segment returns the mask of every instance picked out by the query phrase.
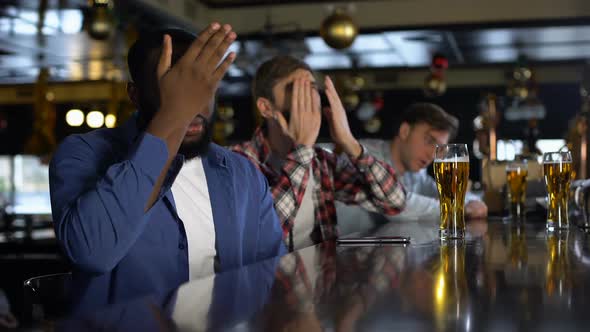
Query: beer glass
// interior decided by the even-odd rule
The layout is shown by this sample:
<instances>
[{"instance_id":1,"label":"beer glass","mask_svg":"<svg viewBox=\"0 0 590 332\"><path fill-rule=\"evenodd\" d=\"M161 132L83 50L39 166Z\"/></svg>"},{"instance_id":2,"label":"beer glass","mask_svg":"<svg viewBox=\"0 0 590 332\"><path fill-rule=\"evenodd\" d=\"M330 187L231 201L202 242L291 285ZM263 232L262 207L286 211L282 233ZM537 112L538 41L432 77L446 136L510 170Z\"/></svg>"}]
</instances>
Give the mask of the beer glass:
<instances>
[{"instance_id":1,"label":"beer glass","mask_svg":"<svg viewBox=\"0 0 590 332\"><path fill-rule=\"evenodd\" d=\"M526 159L521 161L513 161L508 163L506 167L508 194L510 205L510 214L514 220L519 220L523 218L524 214L525 200L526 196L527 180L528 169Z\"/></svg>"},{"instance_id":2,"label":"beer glass","mask_svg":"<svg viewBox=\"0 0 590 332\"><path fill-rule=\"evenodd\" d=\"M543 154L543 172L547 191L548 199L547 229L551 231L558 229L568 228L569 224L568 217L568 200L570 188L570 184L572 179L572 158L570 152L551 152Z\"/></svg>"},{"instance_id":3,"label":"beer glass","mask_svg":"<svg viewBox=\"0 0 590 332\"><path fill-rule=\"evenodd\" d=\"M444 144L442 145L436 145L434 167L434 173L440 200L440 225L439 232L441 240L452 239L460 239L464 238L465 231L464 208L469 172L469 158L467 146L464 144Z\"/></svg>"}]
</instances>

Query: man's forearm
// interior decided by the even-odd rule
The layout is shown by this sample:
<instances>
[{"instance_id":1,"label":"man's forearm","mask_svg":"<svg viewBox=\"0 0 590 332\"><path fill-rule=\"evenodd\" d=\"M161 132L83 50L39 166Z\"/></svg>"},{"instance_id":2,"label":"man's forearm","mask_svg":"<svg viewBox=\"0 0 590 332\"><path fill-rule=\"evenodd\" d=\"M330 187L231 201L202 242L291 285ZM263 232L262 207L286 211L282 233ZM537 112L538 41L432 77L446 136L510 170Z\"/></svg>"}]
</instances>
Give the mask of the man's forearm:
<instances>
[{"instance_id":1,"label":"man's forearm","mask_svg":"<svg viewBox=\"0 0 590 332\"><path fill-rule=\"evenodd\" d=\"M170 166L175 157L184 138L189 122L171 118L166 112L158 111L148 126L146 132L163 140L167 147L168 153L168 157L167 161L154 185L153 189L146 205L144 211L148 211L155 203L158 198L162 186L166 178Z\"/></svg>"},{"instance_id":2,"label":"man's forearm","mask_svg":"<svg viewBox=\"0 0 590 332\"><path fill-rule=\"evenodd\" d=\"M356 159L352 159L353 164L358 172L361 187L365 188L366 196L367 201L376 208L378 212L388 215L393 215L399 213L399 210L403 209L405 205L406 195L406 191L397 177L393 169L386 163L377 159L368 153L363 152L360 157Z\"/></svg>"},{"instance_id":3,"label":"man's forearm","mask_svg":"<svg viewBox=\"0 0 590 332\"><path fill-rule=\"evenodd\" d=\"M110 157L83 138L75 136L67 138L55 154L49 169L53 217L56 237L70 261L81 269L95 273L103 273L112 269L126 254L145 226L145 218L144 207L167 159L167 150L163 141L147 133L138 138L130 148L127 157L116 163L110 164L106 170L101 169L99 161Z\"/></svg>"}]
</instances>

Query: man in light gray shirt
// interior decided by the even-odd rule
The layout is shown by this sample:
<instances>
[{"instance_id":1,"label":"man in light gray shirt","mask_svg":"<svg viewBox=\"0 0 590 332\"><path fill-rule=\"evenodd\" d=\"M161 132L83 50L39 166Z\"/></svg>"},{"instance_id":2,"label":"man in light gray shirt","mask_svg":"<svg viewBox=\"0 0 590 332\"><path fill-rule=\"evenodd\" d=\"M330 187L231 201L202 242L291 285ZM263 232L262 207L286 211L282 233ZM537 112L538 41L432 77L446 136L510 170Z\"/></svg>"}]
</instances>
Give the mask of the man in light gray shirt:
<instances>
[{"instance_id":1,"label":"man in light gray shirt","mask_svg":"<svg viewBox=\"0 0 590 332\"><path fill-rule=\"evenodd\" d=\"M396 173L400 177L407 192L406 208L394 219L421 219L428 218L433 219L439 216L439 206L438 193L435 180L427 173L426 168L434 161L435 144L447 144L456 135L459 125L458 119L444 111L441 107L430 103L416 103L409 106L401 116L399 131L392 141L376 140L360 140L361 144L366 147L368 152L374 156L392 165ZM468 193L466 198L465 215L468 219L483 218L487 216L487 206L476 195ZM338 215L347 215L352 217L343 219L358 220L359 216L350 208L338 205ZM343 235L347 231L341 231Z\"/></svg>"}]
</instances>

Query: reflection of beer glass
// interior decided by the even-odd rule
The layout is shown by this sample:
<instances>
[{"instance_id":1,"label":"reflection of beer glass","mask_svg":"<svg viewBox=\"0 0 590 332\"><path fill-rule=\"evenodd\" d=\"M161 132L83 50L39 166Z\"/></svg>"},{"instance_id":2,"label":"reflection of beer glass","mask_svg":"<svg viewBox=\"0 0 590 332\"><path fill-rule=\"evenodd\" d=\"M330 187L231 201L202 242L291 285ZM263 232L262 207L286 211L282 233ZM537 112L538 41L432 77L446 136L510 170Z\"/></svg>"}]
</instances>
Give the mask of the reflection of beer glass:
<instances>
[{"instance_id":1,"label":"reflection of beer glass","mask_svg":"<svg viewBox=\"0 0 590 332\"><path fill-rule=\"evenodd\" d=\"M572 288L572 281L570 273L572 267L570 265L568 247L568 232L560 232L558 231L547 234L547 261L545 279L545 294L548 300L552 302L557 301L561 298L565 298L567 299Z\"/></svg>"},{"instance_id":2,"label":"reflection of beer glass","mask_svg":"<svg viewBox=\"0 0 590 332\"><path fill-rule=\"evenodd\" d=\"M550 152L543 155L543 165L544 175L548 196L548 205L547 228L549 230L564 228L568 228L568 200L572 175L572 158L570 152Z\"/></svg>"},{"instance_id":3,"label":"reflection of beer glass","mask_svg":"<svg viewBox=\"0 0 590 332\"><path fill-rule=\"evenodd\" d=\"M460 240L458 241L446 241L441 244L440 251L440 263L434 273L434 285L433 289L435 322L437 331L461 330L465 325L465 321L470 321L468 288L465 267L466 246L464 242Z\"/></svg>"},{"instance_id":4,"label":"reflection of beer glass","mask_svg":"<svg viewBox=\"0 0 590 332\"><path fill-rule=\"evenodd\" d=\"M526 238L526 234L525 230L522 226L512 227L510 238L509 250L508 257L509 255L510 266L515 268L520 269L527 264L528 258L528 252Z\"/></svg>"},{"instance_id":5,"label":"reflection of beer glass","mask_svg":"<svg viewBox=\"0 0 590 332\"><path fill-rule=\"evenodd\" d=\"M508 162L506 169L508 193L510 204L510 212L513 219L520 219L524 214L524 207L526 195L528 169L526 160L521 161Z\"/></svg>"},{"instance_id":6,"label":"reflection of beer glass","mask_svg":"<svg viewBox=\"0 0 590 332\"><path fill-rule=\"evenodd\" d=\"M464 211L464 207L469 171L469 156L466 144L444 144L442 145L436 145L434 167L434 173L439 194L440 204L440 239L446 239L463 238L465 232Z\"/></svg>"}]
</instances>

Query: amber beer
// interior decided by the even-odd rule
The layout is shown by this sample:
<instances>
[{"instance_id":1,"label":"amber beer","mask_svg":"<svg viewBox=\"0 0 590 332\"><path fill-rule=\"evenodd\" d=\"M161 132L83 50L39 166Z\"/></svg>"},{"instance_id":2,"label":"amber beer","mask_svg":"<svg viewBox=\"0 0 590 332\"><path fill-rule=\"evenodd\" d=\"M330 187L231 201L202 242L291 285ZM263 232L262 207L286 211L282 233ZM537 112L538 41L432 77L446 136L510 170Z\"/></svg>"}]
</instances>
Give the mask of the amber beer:
<instances>
[{"instance_id":1,"label":"amber beer","mask_svg":"<svg viewBox=\"0 0 590 332\"><path fill-rule=\"evenodd\" d=\"M434 173L439 194L440 204L440 233L441 239L463 238L465 230L464 211L464 206L468 180L469 172L469 160L467 155L459 158L452 158L434 161Z\"/></svg>"},{"instance_id":2,"label":"amber beer","mask_svg":"<svg viewBox=\"0 0 590 332\"><path fill-rule=\"evenodd\" d=\"M543 166L544 170L544 175L548 196L548 207L547 228L551 229L568 227L568 201L571 181L572 179L572 165L571 161L555 161L553 162L544 162Z\"/></svg>"},{"instance_id":3,"label":"amber beer","mask_svg":"<svg viewBox=\"0 0 590 332\"><path fill-rule=\"evenodd\" d=\"M524 207L526 195L527 179L528 171L525 164L509 164L506 170L508 191L510 202L510 210L512 217L518 219L524 216Z\"/></svg>"},{"instance_id":4,"label":"amber beer","mask_svg":"<svg viewBox=\"0 0 590 332\"><path fill-rule=\"evenodd\" d=\"M518 169L509 169L506 171L507 175L507 180L509 191L509 195L511 203L516 204L523 204L525 200L527 184L527 178L528 170Z\"/></svg>"}]
</instances>

